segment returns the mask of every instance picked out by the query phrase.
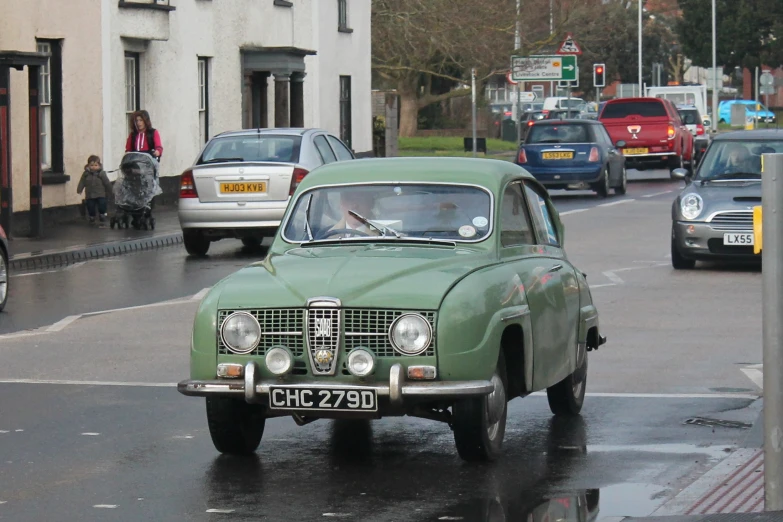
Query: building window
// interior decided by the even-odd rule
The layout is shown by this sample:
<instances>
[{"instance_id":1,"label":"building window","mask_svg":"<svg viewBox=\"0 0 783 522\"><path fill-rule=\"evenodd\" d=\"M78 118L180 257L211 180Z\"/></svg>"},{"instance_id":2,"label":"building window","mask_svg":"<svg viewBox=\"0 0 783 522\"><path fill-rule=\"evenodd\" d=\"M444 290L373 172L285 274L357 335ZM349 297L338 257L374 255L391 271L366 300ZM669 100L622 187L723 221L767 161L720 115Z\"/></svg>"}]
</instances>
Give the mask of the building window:
<instances>
[{"instance_id":1,"label":"building window","mask_svg":"<svg viewBox=\"0 0 783 522\"><path fill-rule=\"evenodd\" d=\"M352 32L348 25L348 13L347 0L338 0L338 31L343 32Z\"/></svg>"},{"instance_id":2,"label":"building window","mask_svg":"<svg viewBox=\"0 0 783 522\"><path fill-rule=\"evenodd\" d=\"M62 90L62 48L60 40L37 40L36 45L37 52L48 53L50 56L46 64L39 69L39 100L40 106L39 115L41 164L43 173L55 173L62 174L64 169L63 152Z\"/></svg>"},{"instance_id":3,"label":"building window","mask_svg":"<svg viewBox=\"0 0 783 522\"><path fill-rule=\"evenodd\" d=\"M352 141L352 132L351 121L352 117L351 106L351 76L340 76L340 139L351 148L353 148Z\"/></svg>"},{"instance_id":4,"label":"building window","mask_svg":"<svg viewBox=\"0 0 783 522\"><path fill-rule=\"evenodd\" d=\"M126 96L125 105L126 113L131 113L139 109L140 103L140 57L139 53L129 52L125 52L125 92Z\"/></svg>"},{"instance_id":5,"label":"building window","mask_svg":"<svg viewBox=\"0 0 783 522\"><path fill-rule=\"evenodd\" d=\"M209 138L209 91L208 87L209 77L209 58L198 58L198 77L199 99L199 123L200 143L206 143Z\"/></svg>"}]
</instances>

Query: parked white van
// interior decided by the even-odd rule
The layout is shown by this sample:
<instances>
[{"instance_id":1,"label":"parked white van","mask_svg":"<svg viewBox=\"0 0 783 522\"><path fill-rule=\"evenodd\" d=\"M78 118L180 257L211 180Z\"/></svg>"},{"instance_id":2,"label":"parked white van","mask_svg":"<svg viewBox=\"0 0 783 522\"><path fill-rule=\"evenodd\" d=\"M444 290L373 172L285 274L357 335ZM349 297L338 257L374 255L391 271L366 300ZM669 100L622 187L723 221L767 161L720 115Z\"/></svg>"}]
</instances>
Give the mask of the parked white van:
<instances>
[{"instance_id":1,"label":"parked white van","mask_svg":"<svg viewBox=\"0 0 783 522\"><path fill-rule=\"evenodd\" d=\"M546 111L558 109L579 109L586 103L583 99L575 97L568 98L566 97L547 97L544 101L543 110Z\"/></svg>"}]
</instances>

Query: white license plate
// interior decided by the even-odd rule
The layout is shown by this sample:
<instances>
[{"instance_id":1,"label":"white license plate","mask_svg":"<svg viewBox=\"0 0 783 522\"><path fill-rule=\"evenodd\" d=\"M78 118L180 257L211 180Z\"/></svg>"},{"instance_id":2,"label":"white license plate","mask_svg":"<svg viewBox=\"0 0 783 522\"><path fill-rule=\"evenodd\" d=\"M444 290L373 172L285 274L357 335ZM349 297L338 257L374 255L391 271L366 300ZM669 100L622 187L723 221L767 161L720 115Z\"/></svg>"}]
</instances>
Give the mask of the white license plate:
<instances>
[{"instance_id":1,"label":"white license plate","mask_svg":"<svg viewBox=\"0 0 783 522\"><path fill-rule=\"evenodd\" d=\"M269 401L270 409L293 410L340 411L371 412L377 411L377 394L375 390L362 390L333 388L323 389L304 387L280 387L270 386Z\"/></svg>"},{"instance_id":2,"label":"white license plate","mask_svg":"<svg viewBox=\"0 0 783 522\"><path fill-rule=\"evenodd\" d=\"M724 245L741 246L750 246L754 245L754 234L750 233L725 233L724 236Z\"/></svg>"}]
</instances>

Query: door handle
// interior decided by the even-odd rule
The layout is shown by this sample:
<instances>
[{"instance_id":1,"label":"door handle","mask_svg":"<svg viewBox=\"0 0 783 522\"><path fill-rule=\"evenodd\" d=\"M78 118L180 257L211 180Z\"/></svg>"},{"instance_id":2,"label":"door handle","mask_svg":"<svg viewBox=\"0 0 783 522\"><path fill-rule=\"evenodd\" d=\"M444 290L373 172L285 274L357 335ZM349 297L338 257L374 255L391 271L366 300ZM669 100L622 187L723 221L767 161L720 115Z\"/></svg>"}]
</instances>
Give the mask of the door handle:
<instances>
[{"instance_id":1,"label":"door handle","mask_svg":"<svg viewBox=\"0 0 783 522\"><path fill-rule=\"evenodd\" d=\"M555 272L560 270L564 267L563 266L562 264L559 264L554 266L547 272Z\"/></svg>"}]
</instances>

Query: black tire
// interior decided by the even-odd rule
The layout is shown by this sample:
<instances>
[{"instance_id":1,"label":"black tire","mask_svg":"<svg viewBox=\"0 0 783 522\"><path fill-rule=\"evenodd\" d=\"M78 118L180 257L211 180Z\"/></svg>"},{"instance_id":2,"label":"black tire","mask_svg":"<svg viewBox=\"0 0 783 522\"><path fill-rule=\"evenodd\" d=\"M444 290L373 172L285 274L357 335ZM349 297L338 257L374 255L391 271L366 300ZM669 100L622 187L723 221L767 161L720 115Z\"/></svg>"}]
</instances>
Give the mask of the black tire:
<instances>
[{"instance_id":1,"label":"black tire","mask_svg":"<svg viewBox=\"0 0 783 522\"><path fill-rule=\"evenodd\" d=\"M625 195L627 192L627 171L625 167L623 167L621 175L621 180L620 185L614 187L614 195Z\"/></svg>"},{"instance_id":2,"label":"black tire","mask_svg":"<svg viewBox=\"0 0 783 522\"><path fill-rule=\"evenodd\" d=\"M206 408L209 431L215 448L221 453L235 455L248 455L254 453L260 444L265 425L265 419L262 408L239 400L222 397L207 397L206 402Z\"/></svg>"},{"instance_id":3,"label":"black tire","mask_svg":"<svg viewBox=\"0 0 783 522\"><path fill-rule=\"evenodd\" d=\"M196 256L205 256L209 250L210 244L209 239L202 234L200 230L183 230L183 243L189 255Z\"/></svg>"},{"instance_id":4,"label":"black tire","mask_svg":"<svg viewBox=\"0 0 783 522\"><path fill-rule=\"evenodd\" d=\"M587 380L587 370L588 362L587 352L582 353L583 361L574 372L564 379L551 387L547 388L547 397L551 412L556 415L578 415L581 411L584 402Z\"/></svg>"},{"instance_id":5,"label":"black tire","mask_svg":"<svg viewBox=\"0 0 783 522\"><path fill-rule=\"evenodd\" d=\"M695 268L696 261L694 260L685 258L680 252L675 243L675 239L672 237L671 244L671 259L673 268L679 270L689 270Z\"/></svg>"},{"instance_id":6,"label":"black tire","mask_svg":"<svg viewBox=\"0 0 783 522\"><path fill-rule=\"evenodd\" d=\"M598 196L602 198L608 198L610 189L609 181L609 177L608 170L604 169L602 173L601 179L596 183L594 189Z\"/></svg>"},{"instance_id":7,"label":"black tire","mask_svg":"<svg viewBox=\"0 0 783 522\"><path fill-rule=\"evenodd\" d=\"M495 372L492 378L496 385L496 389L487 397L474 398L457 401L453 407L453 427L455 441L458 453L463 460L471 462L476 461L492 461L498 458L501 453L507 417L507 380L505 362L501 351ZM499 405L502 401L502 410L495 422L491 422L489 404L494 400Z\"/></svg>"},{"instance_id":8,"label":"black tire","mask_svg":"<svg viewBox=\"0 0 783 522\"><path fill-rule=\"evenodd\" d=\"M263 239L252 236L248 236L241 239L243 245L246 247L255 249L260 247L262 243Z\"/></svg>"},{"instance_id":9,"label":"black tire","mask_svg":"<svg viewBox=\"0 0 783 522\"><path fill-rule=\"evenodd\" d=\"M4 309L7 303L10 286L9 261L7 253L0 248L0 312Z\"/></svg>"}]
</instances>

